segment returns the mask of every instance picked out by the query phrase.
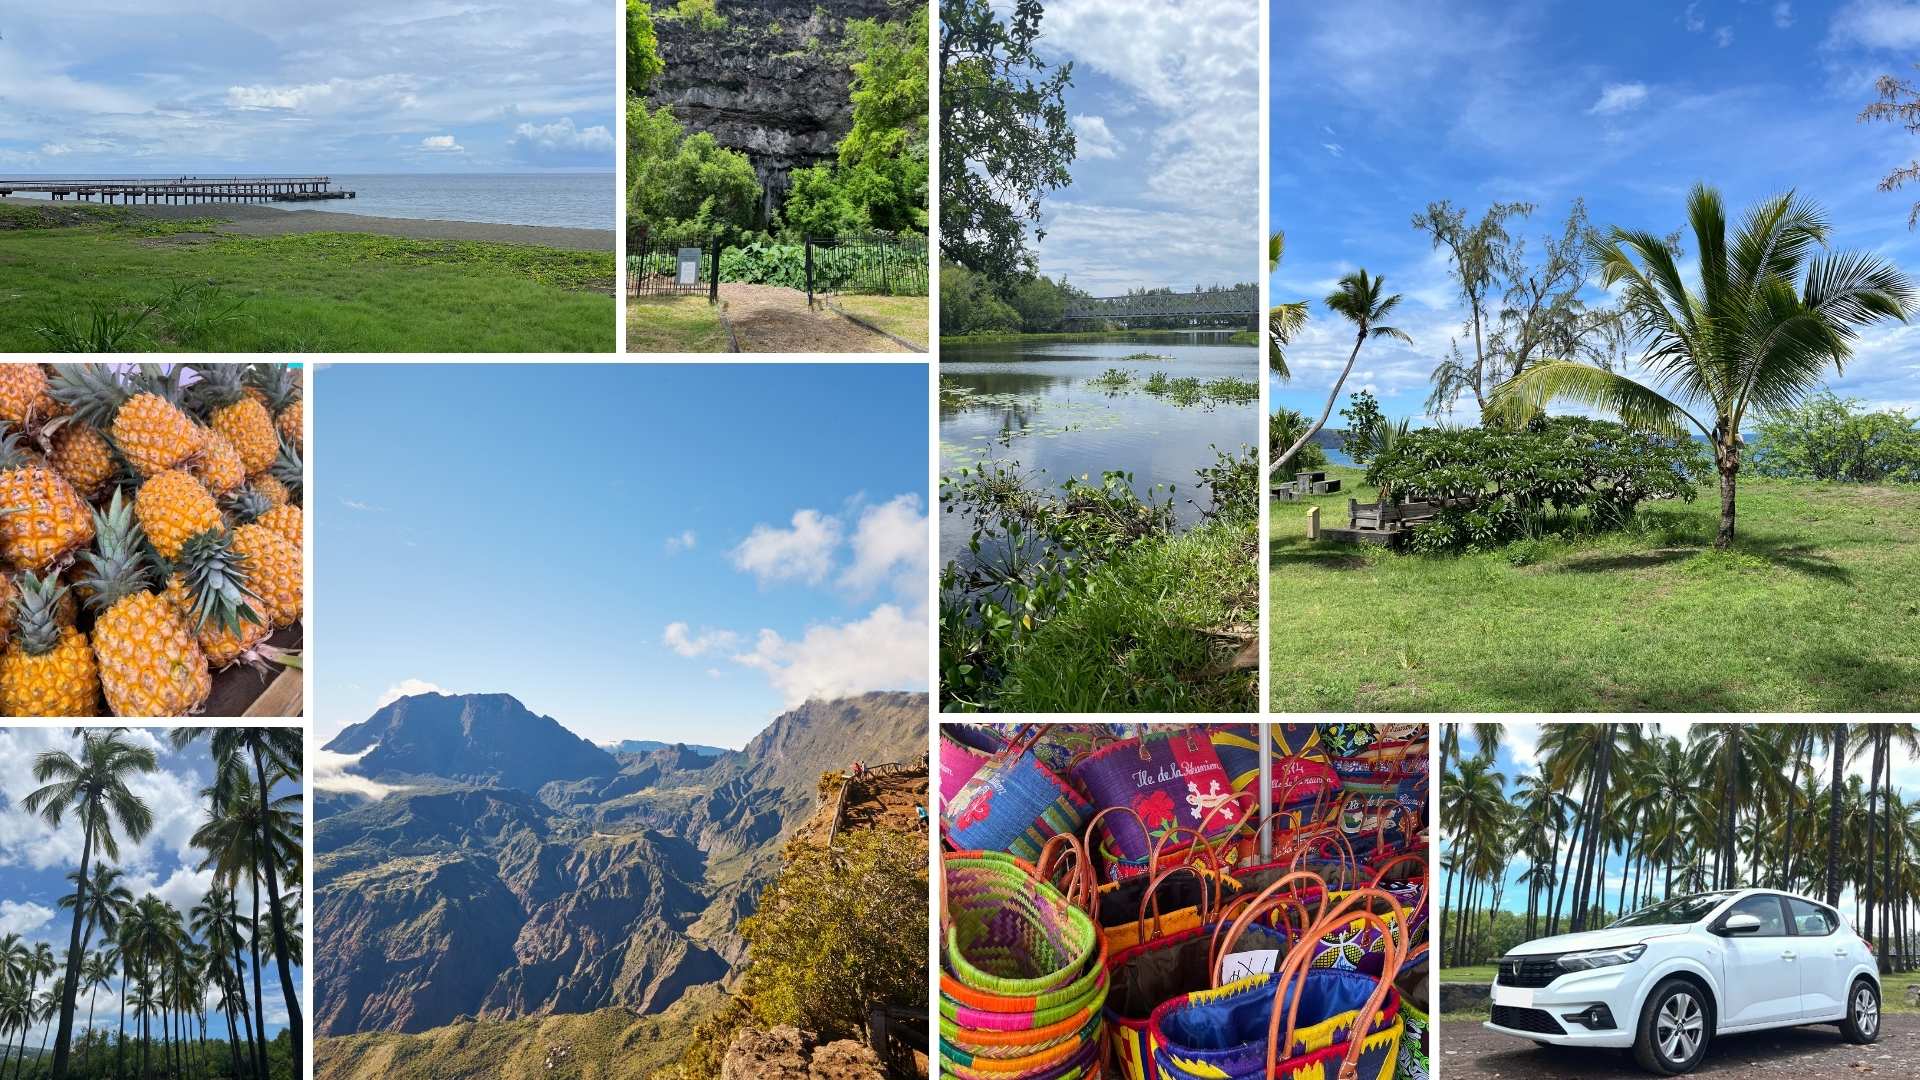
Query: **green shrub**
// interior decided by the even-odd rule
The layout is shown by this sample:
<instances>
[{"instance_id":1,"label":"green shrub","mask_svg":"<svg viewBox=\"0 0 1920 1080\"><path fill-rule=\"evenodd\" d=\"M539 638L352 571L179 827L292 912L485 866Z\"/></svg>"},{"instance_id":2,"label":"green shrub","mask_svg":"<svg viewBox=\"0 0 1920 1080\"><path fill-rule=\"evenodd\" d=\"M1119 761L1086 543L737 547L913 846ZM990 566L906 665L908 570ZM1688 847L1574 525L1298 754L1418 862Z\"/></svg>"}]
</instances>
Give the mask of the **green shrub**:
<instances>
[{"instance_id":1,"label":"green shrub","mask_svg":"<svg viewBox=\"0 0 1920 1080\"><path fill-rule=\"evenodd\" d=\"M692 26L701 31L711 33L726 29L727 19L717 11L715 0L679 0L672 8L657 13L655 17L662 21L670 21Z\"/></svg>"},{"instance_id":2,"label":"green shrub","mask_svg":"<svg viewBox=\"0 0 1920 1080\"><path fill-rule=\"evenodd\" d=\"M1776 410L1760 419L1752 457L1755 469L1762 476L1857 482L1920 483L1920 427L1902 411L1866 412L1857 400L1840 398L1830 392L1822 392L1799 404Z\"/></svg>"}]
</instances>

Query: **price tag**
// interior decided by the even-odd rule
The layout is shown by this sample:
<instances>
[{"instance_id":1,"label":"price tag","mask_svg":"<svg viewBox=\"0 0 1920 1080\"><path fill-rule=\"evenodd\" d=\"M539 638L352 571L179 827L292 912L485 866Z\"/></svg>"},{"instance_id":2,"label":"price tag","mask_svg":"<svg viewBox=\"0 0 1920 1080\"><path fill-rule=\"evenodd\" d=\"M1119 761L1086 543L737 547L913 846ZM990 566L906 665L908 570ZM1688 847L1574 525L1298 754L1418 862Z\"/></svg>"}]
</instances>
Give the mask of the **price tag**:
<instances>
[{"instance_id":1,"label":"price tag","mask_svg":"<svg viewBox=\"0 0 1920 1080\"><path fill-rule=\"evenodd\" d=\"M1278 950L1255 950L1229 954L1223 960L1221 966L1221 984L1225 984L1259 974L1270 974L1275 970L1278 954Z\"/></svg>"}]
</instances>

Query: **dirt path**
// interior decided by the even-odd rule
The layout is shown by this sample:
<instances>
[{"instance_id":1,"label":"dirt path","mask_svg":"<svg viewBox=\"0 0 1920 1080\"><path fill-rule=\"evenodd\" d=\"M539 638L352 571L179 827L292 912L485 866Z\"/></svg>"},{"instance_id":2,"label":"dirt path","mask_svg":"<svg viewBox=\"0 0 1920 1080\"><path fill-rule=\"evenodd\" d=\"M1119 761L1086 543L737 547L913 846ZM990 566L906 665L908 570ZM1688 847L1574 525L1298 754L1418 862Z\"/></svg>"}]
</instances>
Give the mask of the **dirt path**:
<instances>
[{"instance_id":1,"label":"dirt path","mask_svg":"<svg viewBox=\"0 0 1920 1080\"><path fill-rule=\"evenodd\" d=\"M718 291L742 352L817 353L877 353L906 351L890 340L823 308L808 311L805 292L783 287L722 282Z\"/></svg>"},{"instance_id":2,"label":"dirt path","mask_svg":"<svg viewBox=\"0 0 1920 1080\"><path fill-rule=\"evenodd\" d=\"M1883 1037L1875 1044L1857 1047L1844 1042L1833 1025L1798 1027L1716 1038L1695 1075L1737 1080L1789 1077L1920 1077L1920 1014L1883 1014ZM1633 1062L1629 1052L1538 1047L1531 1042L1486 1031L1477 1021L1441 1018L1437 1080L1644 1080L1648 1075Z\"/></svg>"}]
</instances>

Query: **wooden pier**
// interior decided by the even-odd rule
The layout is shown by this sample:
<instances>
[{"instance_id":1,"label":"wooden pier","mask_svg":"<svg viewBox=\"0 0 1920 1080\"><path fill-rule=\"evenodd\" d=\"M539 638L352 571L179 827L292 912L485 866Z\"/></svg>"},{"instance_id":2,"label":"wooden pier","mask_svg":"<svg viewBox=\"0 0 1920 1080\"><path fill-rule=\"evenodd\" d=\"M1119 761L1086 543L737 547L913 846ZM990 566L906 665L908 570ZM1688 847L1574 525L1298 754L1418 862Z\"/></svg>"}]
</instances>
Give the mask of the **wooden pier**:
<instances>
[{"instance_id":1,"label":"wooden pier","mask_svg":"<svg viewBox=\"0 0 1920 1080\"><path fill-rule=\"evenodd\" d=\"M292 202L355 198L357 192L333 188L330 176L249 176L205 177L192 176L167 178L96 178L15 180L0 178L0 197L24 192L44 194L54 201L67 200L127 204L169 204L246 202Z\"/></svg>"}]
</instances>

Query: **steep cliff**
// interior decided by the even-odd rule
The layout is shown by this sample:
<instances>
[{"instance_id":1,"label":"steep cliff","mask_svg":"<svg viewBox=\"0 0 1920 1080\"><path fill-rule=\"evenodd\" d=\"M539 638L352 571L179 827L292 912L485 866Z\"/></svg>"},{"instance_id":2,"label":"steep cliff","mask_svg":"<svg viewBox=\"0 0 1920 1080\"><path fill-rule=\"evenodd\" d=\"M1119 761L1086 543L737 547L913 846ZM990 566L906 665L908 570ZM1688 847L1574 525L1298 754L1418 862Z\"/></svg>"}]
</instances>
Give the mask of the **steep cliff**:
<instances>
[{"instance_id":1,"label":"steep cliff","mask_svg":"<svg viewBox=\"0 0 1920 1080\"><path fill-rule=\"evenodd\" d=\"M666 70L650 89L650 103L671 105L673 113L691 130L709 132L721 146L743 152L752 161L765 193L765 213L777 208L789 185L789 172L832 159L838 142L852 126L850 56L844 43L846 21L853 19L903 19L908 9L880 0L715 0L724 27L703 27L695 20L670 16L671 4L655 3L658 50Z\"/></svg>"}]
</instances>

